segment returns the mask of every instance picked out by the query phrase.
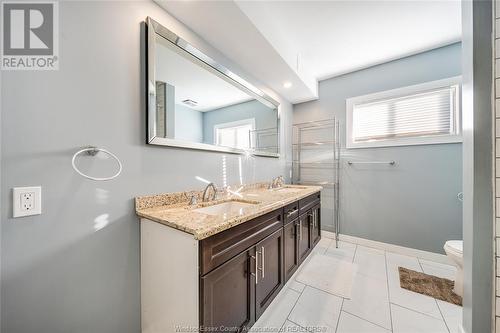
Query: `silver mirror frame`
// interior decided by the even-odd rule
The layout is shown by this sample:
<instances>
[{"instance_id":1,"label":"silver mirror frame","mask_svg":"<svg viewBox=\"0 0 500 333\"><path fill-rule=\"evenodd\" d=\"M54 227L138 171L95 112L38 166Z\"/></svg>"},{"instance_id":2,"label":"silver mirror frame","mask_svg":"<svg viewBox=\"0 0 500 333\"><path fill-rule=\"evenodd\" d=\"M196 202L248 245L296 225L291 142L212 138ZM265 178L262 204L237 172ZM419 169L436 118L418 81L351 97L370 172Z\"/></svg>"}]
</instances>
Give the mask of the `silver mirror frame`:
<instances>
[{"instance_id":1,"label":"silver mirror frame","mask_svg":"<svg viewBox=\"0 0 500 333\"><path fill-rule=\"evenodd\" d=\"M245 80L203 53L187 41L151 18L147 16L146 20L147 38L147 80L147 144L210 151L223 152L237 154L248 154L267 157L279 157L280 147L280 104L272 98ZM157 136L156 125L157 121L156 116L156 90L155 85L156 79L155 75L156 65L155 61L156 43L155 39L157 35L161 36L169 41L184 51L201 66L247 93L259 101L267 106L277 110L277 153L271 153L254 150L247 150L238 148L226 147L208 144L176 140Z\"/></svg>"}]
</instances>

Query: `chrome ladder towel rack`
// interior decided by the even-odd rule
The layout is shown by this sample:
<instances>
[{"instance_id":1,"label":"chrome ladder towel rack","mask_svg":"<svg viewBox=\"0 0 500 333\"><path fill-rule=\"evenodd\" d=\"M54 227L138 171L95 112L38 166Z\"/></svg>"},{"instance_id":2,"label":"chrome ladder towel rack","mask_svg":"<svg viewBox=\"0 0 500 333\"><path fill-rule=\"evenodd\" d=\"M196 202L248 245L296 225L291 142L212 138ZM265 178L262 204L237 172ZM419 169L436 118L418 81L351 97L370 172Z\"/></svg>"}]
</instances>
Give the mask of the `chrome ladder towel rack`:
<instances>
[{"instance_id":1,"label":"chrome ladder towel rack","mask_svg":"<svg viewBox=\"0 0 500 333\"><path fill-rule=\"evenodd\" d=\"M326 192L331 192L330 196L322 195L322 212L328 211L330 204L332 213L323 213L322 215L329 220L331 214L332 224L322 223L322 229L333 231L335 232L336 247L338 248L339 235L340 231L340 202L339 198L340 168L340 124L334 117L333 119L329 119L299 123L293 124L293 136L292 151L293 155L292 164L292 180L294 184L313 185L322 186ZM333 200L326 200L331 197L333 197Z\"/></svg>"}]
</instances>

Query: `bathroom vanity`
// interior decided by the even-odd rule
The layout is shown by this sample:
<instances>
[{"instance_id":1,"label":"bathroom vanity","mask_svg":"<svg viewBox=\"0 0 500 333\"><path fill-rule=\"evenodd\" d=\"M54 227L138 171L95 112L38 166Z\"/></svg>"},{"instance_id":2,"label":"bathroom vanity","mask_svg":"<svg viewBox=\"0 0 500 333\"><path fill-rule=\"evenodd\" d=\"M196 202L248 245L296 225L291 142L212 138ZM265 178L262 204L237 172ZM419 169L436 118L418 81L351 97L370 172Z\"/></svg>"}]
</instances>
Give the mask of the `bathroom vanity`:
<instances>
[{"instance_id":1,"label":"bathroom vanity","mask_svg":"<svg viewBox=\"0 0 500 333\"><path fill-rule=\"evenodd\" d=\"M320 203L320 186L286 186L275 189L268 189L263 184L252 186L218 200L194 205L192 198L201 198L201 192L187 192L136 198L136 210L141 219L141 286L142 332L208 331L240 332L249 329L261 315L321 238Z\"/></svg>"},{"instance_id":2,"label":"bathroom vanity","mask_svg":"<svg viewBox=\"0 0 500 333\"><path fill-rule=\"evenodd\" d=\"M141 292L142 332L160 333L207 331L216 332L244 332L258 319L320 239L320 186L285 186L267 189L268 183L243 186L220 199L202 203L202 192L186 192L136 198L136 212L141 218ZM162 146L262 156L277 158L280 154L280 120L279 103L271 97L201 51L193 44L148 16L146 20L147 143ZM184 128L190 128L188 135Z\"/></svg>"}]
</instances>

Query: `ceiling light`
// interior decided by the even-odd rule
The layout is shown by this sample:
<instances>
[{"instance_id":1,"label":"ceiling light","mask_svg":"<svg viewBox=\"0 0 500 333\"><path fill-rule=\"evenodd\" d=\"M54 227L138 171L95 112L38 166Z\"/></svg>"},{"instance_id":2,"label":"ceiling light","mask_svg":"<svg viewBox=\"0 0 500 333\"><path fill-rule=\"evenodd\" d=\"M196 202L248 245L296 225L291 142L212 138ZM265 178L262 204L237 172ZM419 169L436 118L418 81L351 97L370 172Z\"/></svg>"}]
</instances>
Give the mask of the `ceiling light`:
<instances>
[{"instance_id":1,"label":"ceiling light","mask_svg":"<svg viewBox=\"0 0 500 333\"><path fill-rule=\"evenodd\" d=\"M181 102L187 105L192 107L196 107L198 103L196 101L189 99L185 99L187 100L184 100Z\"/></svg>"},{"instance_id":2,"label":"ceiling light","mask_svg":"<svg viewBox=\"0 0 500 333\"><path fill-rule=\"evenodd\" d=\"M285 88L289 88L292 87L292 83L288 81L286 81L283 83L283 87Z\"/></svg>"}]
</instances>

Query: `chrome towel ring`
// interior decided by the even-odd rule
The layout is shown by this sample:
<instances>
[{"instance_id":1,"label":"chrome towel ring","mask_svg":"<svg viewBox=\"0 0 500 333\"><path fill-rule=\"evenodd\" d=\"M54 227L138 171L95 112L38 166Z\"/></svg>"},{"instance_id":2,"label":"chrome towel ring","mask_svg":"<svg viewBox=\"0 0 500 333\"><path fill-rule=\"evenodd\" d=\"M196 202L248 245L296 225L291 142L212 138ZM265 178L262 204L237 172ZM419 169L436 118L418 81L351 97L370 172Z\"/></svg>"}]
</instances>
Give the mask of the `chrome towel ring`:
<instances>
[{"instance_id":1,"label":"chrome towel ring","mask_svg":"<svg viewBox=\"0 0 500 333\"><path fill-rule=\"evenodd\" d=\"M72 162L72 166L75 171L82 176L88 179L96 181L106 181L111 180L119 176L122 170L122 164L118 157L106 149L91 146L82 149L78 151L73 155ZM85 174L78 169L75 162L77 156L83 153L87 153L87 155L94 156L100 152L102 152L112 157L117 163L118 167L118 171L113 175L109 177L95 177Z\"/></svg>"}]
</instances>

